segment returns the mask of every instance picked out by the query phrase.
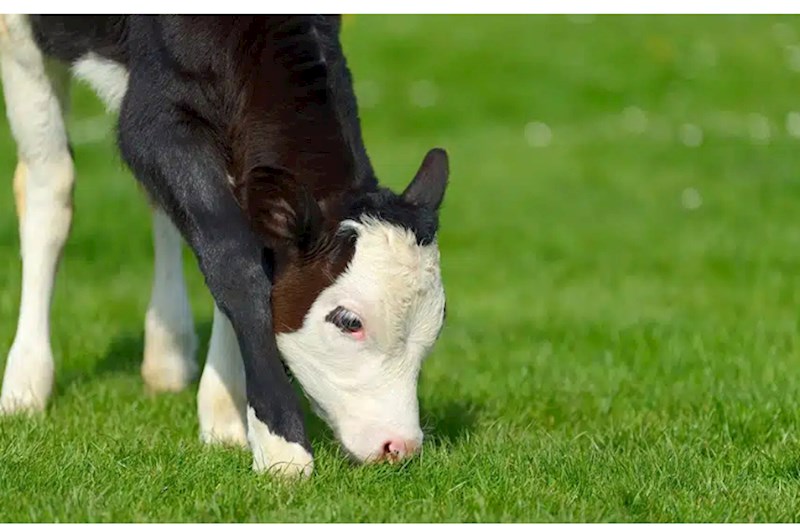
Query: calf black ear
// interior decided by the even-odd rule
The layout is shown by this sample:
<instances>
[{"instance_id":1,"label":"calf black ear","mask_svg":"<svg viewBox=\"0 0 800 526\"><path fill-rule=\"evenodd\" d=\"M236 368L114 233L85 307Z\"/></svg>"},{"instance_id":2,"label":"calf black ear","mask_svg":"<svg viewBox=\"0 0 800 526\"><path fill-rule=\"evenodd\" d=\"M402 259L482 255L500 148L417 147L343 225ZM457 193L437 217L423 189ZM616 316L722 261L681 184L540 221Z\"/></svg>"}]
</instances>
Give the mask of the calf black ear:
<instances>
[{"instance_id":1,"label":"calf black ear","mask_svg":"<svg viewBox=\"0 0 800 526\"><path fill-rule=\"evenodd\" d=\"M239 192L241 203L254 228L264 238L267 245L273 248L295 247L302 253L310 249L317 242L322 229L322 213L318 204L306 187L298 182L292 175L282 170L260 168L250 172Z\"/></svg>"},{"instance_id":2,"label":"calf black ear","mask_svg":"<svg viewBox=\"0 0 800 526\"><path fill-rule=\"evenodd\" d=\"M438 210L444 197L449 175L448 158L446 151L438 147L429 151L425 157L416 175L402 194L403 199L412 204L434 210Z\"/></svg>"}]
</instances>

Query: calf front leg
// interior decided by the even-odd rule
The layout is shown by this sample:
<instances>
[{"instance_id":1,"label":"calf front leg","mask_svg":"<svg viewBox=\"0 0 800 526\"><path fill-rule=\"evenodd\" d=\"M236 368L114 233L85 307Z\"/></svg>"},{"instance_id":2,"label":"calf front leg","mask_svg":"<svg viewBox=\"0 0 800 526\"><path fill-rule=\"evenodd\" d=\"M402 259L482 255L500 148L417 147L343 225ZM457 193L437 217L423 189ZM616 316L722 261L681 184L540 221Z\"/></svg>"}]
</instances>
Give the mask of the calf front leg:
<instances>
[{"instance_id":1,"label":"calf front leg","mask_svg":"<svg viewBox=\"0 0 800 526\"><path fill-rule=\"evenodd\" d=\"M229 319L238 339L245 376L247 407L247 436L253 455L253 468L258 471L271 471L289 475L310 475L313 463L300 404L281 363L272 326L270 293L272 269L265 265L264 245L255 235L227 185L224 163L217 152L221 150L212 142L214 135L197 123L189 123L162 99L154 95L147 78L139 79L133 74L121 109L119 127L121 153L138 178L176 225L193 250L210 291L221 312Z\"/></svg>"},{"instance_id":2,"label":"calf front leg","mask_svg":"<svg viewBox=\"0 0 800 526\"><path fill-rule=\"evenodd\" d=\"M312 474L313 466L311 448L306 435L303 416L299 403L279 358L276 340L272 329L269 268L265 269L261 256L263 249L258 243L251 243L252 233L247 227L247 239L226 239L227 236L208 235L216 228L208 227L203 229L203 236L196 247L201 268L220 311L229 319L238 340L244 372L247 407L247 440L253 455L253 468L257 471L269 471L291 476ZM228 223L222 221L223 230L229 232Z\"/></svg>"},{"instance_id":3,"label":"calf front leg","mask_svg":"<svg viewBox=\"0 0 800 526\"><path fill-rule=\"evenodd\" d=\"M179 391L186 387L195 377L197 370L196 355L197 339L184 278L182 256L182 240L179 232L165 213L158 206L152 210L154 250L154 275L151 296L145 319L145 336L144 355L141 372L146 385L154 391Z\"/></svg>"},{"instance_id":4,"label":"calf front leg","mask_svg":"<svg viewBox=\"0 0 800 526\"><path fill-rule=\"evenodd\" d=\"M222 311L215 304L208 357L201 378L198 393L198 414L201 438L207 444L247 445L246 409L247 405L244 368L235 332L230 322Z\"/></svg>"}]
</instances>

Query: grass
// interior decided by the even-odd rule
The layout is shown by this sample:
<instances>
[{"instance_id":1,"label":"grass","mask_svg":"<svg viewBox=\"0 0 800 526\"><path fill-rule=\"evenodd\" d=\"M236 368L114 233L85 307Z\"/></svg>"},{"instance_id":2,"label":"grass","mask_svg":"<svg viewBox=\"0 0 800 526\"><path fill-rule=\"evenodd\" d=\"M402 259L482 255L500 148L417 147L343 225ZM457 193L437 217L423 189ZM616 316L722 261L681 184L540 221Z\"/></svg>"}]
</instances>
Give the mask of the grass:
<instances>
[{"instance_id":1,"label":"grass","mask_svg":"<svg viewBox=\"0 0 800 526\"><path fill-rule=\"evenodd\" d=\"M318 422L311 422L318 470L310 483L288 487L250 473L248 453L203 448L198 440L193 389L176 395L146 396L139 375L143 318L153 269L147 206L112 148L112 122L85 88L75 89L71 127L79 173L74 227L62 266L54 304L53 337L57 367L56 391L45 418L0 421L0 521L800 521L800 122L800 19L760 17L356 17L346 21L344 40L363 105L363 128L372 159L383 180L399 190L409 180L426 149L438 144L449 149L453 169L440 234L448 302L448 327L425 367L419 393L428 440L423 456L398 468L349 466ZM16 158L8 126L0 126L0 172L7 174L8 191L0 193L0 359L13 338L20 285L17 231L9 185ZM208 340L212 305L193 259L187 258L188 279L201 338Z\"/></svg>"}]
</instances>

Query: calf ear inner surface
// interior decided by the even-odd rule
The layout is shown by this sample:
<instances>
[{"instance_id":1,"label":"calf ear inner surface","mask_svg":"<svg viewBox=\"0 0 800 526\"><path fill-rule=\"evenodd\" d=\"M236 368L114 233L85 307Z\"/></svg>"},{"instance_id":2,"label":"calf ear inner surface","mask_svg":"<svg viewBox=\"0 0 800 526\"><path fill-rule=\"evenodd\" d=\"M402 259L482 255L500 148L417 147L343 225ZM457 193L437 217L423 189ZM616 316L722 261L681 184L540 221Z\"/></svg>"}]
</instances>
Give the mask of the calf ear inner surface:
<instances>
[{"instance_id":1,"label":"calf ear inner surface","mask_svg":"<svg viewBox=\"0 0 800 526\"><path fill-rule=\"evenodd\" d=\"M446 151L438 147L429 151L425 157L416 175L401 195L404 200L412 204L434 210L438 210L442 202L447 184L449 172L448 159Z\"/></svg>"}]
</instances>

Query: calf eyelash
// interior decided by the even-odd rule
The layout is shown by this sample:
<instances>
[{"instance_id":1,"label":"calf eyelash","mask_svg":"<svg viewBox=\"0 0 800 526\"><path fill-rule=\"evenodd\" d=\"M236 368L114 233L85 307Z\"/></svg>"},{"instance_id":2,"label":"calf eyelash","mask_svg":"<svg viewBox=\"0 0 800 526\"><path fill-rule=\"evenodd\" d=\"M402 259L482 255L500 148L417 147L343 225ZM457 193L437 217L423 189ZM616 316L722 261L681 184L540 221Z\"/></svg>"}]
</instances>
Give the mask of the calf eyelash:
<instances>
[{"instance_id":1,"label":"calf eyelash","mask_svg":"<svg viewBox=\"0 0 800 526\"><path fill-rule=\"evenodd\" d=\"M326 316L325 321L329 322L333 324L342 331L348 333L355 333L363 328L362 322L356 314L339 305Z\"/></svg>"}]
</instances>

